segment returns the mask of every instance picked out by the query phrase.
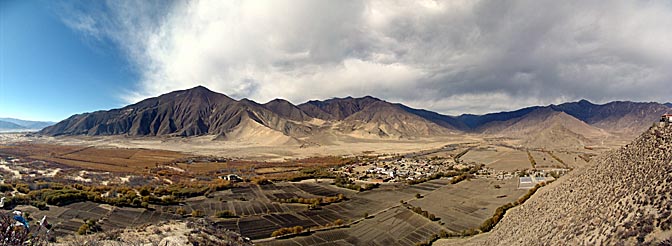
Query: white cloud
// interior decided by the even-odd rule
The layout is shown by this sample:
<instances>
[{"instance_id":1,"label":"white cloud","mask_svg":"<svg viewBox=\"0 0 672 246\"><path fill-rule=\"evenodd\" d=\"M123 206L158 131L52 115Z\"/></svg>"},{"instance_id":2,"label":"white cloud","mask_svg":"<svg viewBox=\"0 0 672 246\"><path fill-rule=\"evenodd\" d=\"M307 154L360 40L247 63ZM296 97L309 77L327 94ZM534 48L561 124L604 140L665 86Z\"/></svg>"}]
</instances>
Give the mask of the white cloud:
<instances>
[{"instance_id":1,"label":"white cloud","mask_svg":"<svg viewBox=\"0 0 672 246\"><path fill-rule=\"evenodd\" d=\"M98 39L104 36L121 46L142 76L137 89L124 95L130 102L178 89L184 89L200 84L237 98L247 97L262 102L278 97L299 103L309 99L323 99L335 96L361 96L369 94L380 98L447 113L479 113L586 98L598 102L613 100L647 100L668 101L672 90L672 31L672 6L666 1L553 1L377 1L317 1L313 0L223 1L182 1L169 5L163 3L111 1L99 8L65 8L64 22L73 28Z\"/></svg>"}]
</instances>

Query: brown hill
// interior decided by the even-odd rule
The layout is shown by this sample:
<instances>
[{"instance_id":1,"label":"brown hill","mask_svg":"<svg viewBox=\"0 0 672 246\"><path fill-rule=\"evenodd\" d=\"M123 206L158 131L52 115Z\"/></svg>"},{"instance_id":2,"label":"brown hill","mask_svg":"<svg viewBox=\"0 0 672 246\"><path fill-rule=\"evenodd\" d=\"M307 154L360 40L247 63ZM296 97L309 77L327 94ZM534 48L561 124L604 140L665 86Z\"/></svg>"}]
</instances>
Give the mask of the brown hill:
<instances>
[{"instance_id":1,"label":"brown hill","mask_svg":"<svg viewBox=\"0 0 672 246\"><path fill-rule=\"evenodd\" d=\"M545 188L541 189L527 202L509 211L487 238L485 245L656 245L666 239L669 246L672 236L672 175L672 126L656 127L651 128L630 144L602 156L596 160L595 164L582 169L578 169Z\"/></svg>"}]
</instances>

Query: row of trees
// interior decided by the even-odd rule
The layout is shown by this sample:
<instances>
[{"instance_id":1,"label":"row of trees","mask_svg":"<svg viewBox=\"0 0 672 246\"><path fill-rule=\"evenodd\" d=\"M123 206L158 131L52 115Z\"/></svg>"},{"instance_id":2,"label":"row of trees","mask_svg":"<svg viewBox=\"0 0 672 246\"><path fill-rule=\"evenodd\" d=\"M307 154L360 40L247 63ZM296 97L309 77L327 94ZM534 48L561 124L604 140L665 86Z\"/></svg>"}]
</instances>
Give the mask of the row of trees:
<instances>
[{"instance_id":1,"label":"row of trees","mask_svg":"<svg viewBox=\"0 0 672 246\"><path fill-rule=\"evenodd\" d=\"M379 187L381 185L378 183L371 183L365 184L363 185L354 183L353 181L348 178L344 176L337 176L334 180L334 184L339 187L354 190L361 192L362 191L371 190Z\"/></svg>"},{"instance_id":2,"label":"row of trees","mask_svg":"<svg viewBox=\"0 0 672 246\"><path fill-rule=\"evenodd\" d=\"M485 220L479 228L483 232L487 232L491 230L503 217L507 210L524 203L526 201L540 188L546 185L546 183L541 183L536 185L525 194L516 201L512 203L508 203L497 208L495 212L492 217Z\"/></svg>"},{"instance_id":3,"label":"row of trees","mask_svg":"<svg viewBox=\"0 0 672 246\"><path fill-rule=\"evenodd\" d=\"M326 205L343 201L347 199L343 194L339 194L336 196L317 197L315 198L298 198L298 197L283 199L277 199L278 202L287 203L297 203L313 205Z\"/></svg>"},{"instance_id":4,"label":"row of trees","mask_svg":"<svg viewBox=\"0 0 672 246\"><path fill-rule=\"evenodd\" d=\"M8 198L5 203L5 208L11 209L17 205L31 205L43 209L47 209L47 204L52 205L61 206L77 202L88 201L99 203L103 203L123 207L147 207L151 204L168 205L180 204L181 199L197 196L206 195L212 192L228 189L233 185L227 181L218 180L213 182L205 183L187 184L181 183L164 186L152 187L148 186L136 187L136 188L124 186L109 187L105 186L92 186L81 184L66 185L50 182L41 182L30 184L21 183L7 184L0 185L0 190L4 189L7 191L15 189L22 193Z\"/></svg>"},{"instance_id":5,"label":"row of trees","mask_svg":"<svg viewBox=\"0 0 672 246\"><path fill-rule=\"evenodd\" d=\"M292 234L299 234L304 231L304 228L301 226L295 226L293 227L284 227L272 232L271 236L274 237L279 237Z\"/></svg>"},{"instance_id":6,"label":"row of trees","mask_svg":"<svg viewBox=\"0 0 672 246\"><path fill-rule=\"evenodd\" d=\"M435 216L435 215L430 213L427 211L422 210L420 207L416 207L410 206L411 211L412 211L429 219L432 221L436 221L440 219Z\"/></svg>"}]
</instances>

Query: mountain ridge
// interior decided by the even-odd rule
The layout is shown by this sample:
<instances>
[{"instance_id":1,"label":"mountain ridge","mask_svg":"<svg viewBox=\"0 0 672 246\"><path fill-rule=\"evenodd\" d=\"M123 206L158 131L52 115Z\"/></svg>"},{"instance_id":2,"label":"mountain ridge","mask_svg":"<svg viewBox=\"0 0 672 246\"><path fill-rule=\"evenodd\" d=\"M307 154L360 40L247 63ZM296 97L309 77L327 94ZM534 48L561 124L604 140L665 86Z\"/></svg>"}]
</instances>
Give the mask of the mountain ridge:
<instances>
[{"instance_id":1,"label":"mountain ridge","mask_svg":"<svg viewBox=\"0 0 672 246\"><path fill-rule=\"evenodd\" d=\"M55 122L41 121L35 121L25 120L13 118L0 118L0 131L19 131L34 130L38 130L51 125L55 124Z\"/></svg>"},{"instance_id":2,"label":"mountain ridge","mask_svg":"<svg viewBox=\"0 0 672 246\"><path fill-rule=\"evenodd\" d=\"M569 131L581 135L596 132L595 128L611 131L621 131L625 134L637 133L670 109L664 105L656 103L614 102L600 105L583 100L555 105L529 107L511 111L480 115L466 114L455 116L445 115L427 110L412 108L399 103L391 103L371 96L334 98L322 101L313 100L297 105L283 99L275 99L263 104L245 98L237 100L200 86L189 89L174 91L121 108L74 115L52 126L43 129L40 134L55 136L66 135L119 135L142 136L179 136L183 137L209 135L224 136L249 119L271 130L296 139L322 134L338 133L347 135L389 138L408 138L437 136L455 133L500 134L511 133L516 119L527 119L530 123L524 124L518 123L518 127L540 128L536 125L551 125L543 123L543 119L553 119L537 113L552 114L560 112L567 115L558 121L571 121L575 123L564 125L555 133ZM581 125L583 130L572 130L573 125ZM541 118L534 121L532 116Z\"/></svg>"}]
</instances>

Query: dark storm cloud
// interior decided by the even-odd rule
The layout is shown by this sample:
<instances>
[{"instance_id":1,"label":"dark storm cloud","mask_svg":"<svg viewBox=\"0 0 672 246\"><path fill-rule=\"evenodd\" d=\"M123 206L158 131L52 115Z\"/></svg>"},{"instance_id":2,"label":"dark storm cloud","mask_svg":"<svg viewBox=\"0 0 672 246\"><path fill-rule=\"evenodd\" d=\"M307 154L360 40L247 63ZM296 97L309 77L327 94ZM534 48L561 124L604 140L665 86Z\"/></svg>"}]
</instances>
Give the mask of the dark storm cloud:
<instances>
[{"instance_id":1,"label":"dark storm cloud","mask_svg":"<svg viewBox=\"0 0 672 246\"><path fill-rule=\"evenodd\" d=\"M221 92L239 97L248 97L263 102L280 96L296 103L311 99L322 99L334 96L362 96L367 94L445 113L473 112L478 113L585 98L599 102L612 100L669 101L672 93L672 31L672 8L667 1L547 1L250 1L238 2L200 1L179 2L150 20L137 22L109 21L115 25L96 25L100 13L81 11L65 19L70 26L90 35L106 35L129 51L129 58L138 65L143 79L139 83L140 93L125 95L132 101L148 96L202 84ZM143 14L139 9L148 9L145 2L115 2L107 6L117 13L110 18L127 18Z\"/></svg>"}]
</instances>

